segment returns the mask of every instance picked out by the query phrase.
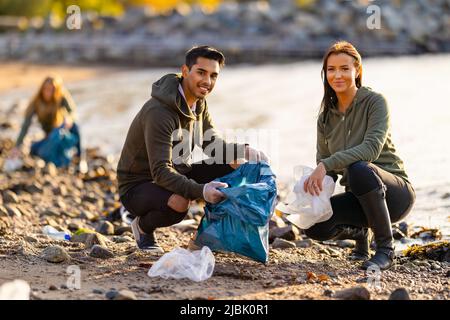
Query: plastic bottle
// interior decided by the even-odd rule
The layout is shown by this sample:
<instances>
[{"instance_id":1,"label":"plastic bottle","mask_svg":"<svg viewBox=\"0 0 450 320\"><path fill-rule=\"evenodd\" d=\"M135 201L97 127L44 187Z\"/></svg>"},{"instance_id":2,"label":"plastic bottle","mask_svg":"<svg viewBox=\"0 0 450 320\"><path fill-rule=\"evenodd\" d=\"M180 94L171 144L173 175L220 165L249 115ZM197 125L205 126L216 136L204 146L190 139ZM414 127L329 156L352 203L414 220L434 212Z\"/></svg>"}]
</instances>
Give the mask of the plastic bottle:
<instances>
[{"instance_id":1,"label":"plastic bottle","mask_svg":"<svg viewBox=\"0 0 450 320\"><path fill-rule=\"evenodd\" d=\"M56 240L70 240L71 238L71 234L67 232L61 231L56 230L55 228L49 225L48 225L43 228L43 234L44 234Z\"/></svg>"}]
</instances>

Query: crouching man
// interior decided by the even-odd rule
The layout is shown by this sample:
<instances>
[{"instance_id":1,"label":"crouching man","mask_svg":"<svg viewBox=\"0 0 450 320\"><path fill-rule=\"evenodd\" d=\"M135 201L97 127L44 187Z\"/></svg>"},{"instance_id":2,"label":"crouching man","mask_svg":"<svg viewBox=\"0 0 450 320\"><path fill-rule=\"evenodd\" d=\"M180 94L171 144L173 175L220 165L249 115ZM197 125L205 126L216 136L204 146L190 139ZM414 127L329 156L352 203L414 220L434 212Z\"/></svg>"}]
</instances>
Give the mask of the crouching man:
<instances>
[{"instance_id":1,"label":"crouching man","mask_svg":"<svg viewBox=\"0 0 450 320\"><path fill-rule=\"evenodd\" d=\"M167 74L153 84L151 98L147 101L131 123L117 168L120 199L125 208L136 217L131 225L139 249L155 252L164 252L157 243L154 234L156 228L165 227L178 223L183 220L188 211L191 200L202 199L210 203L218 203L224 195L217 189L228 186L212 180L228 174L238 167L237 159L244 159L252 161L269 161L263 153L245 145L225 142L215 131L205 98L213 89L225 60L224 55L215 49L207 46L193 47L187 52L181 74ZM209 158L201 162L192 163L192 152L196 144Z\"/></svg>"}]
</instances>

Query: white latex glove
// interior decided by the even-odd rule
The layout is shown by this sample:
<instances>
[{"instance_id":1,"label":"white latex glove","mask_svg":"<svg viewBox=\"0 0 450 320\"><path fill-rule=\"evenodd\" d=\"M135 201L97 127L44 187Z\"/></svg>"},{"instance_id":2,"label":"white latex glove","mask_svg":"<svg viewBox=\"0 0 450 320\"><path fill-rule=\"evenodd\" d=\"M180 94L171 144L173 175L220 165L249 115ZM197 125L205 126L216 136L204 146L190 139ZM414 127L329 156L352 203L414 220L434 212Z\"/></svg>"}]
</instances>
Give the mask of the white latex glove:
<instances>
[{"instance_id":1,"label":"white latex glove","mask_svg":"<svg viewBox=\"0 0 450 320\"><path fill-rule=\"evenodd\" d=\"M255 149L249 146L247 146L246 149L245 157L249 162L250 163L258 163L263 161L264 162L269 163L269 159L265 153L261 151Z\"/></svg>"},{"instance_id":2,"label":"white latex glove","mask_svg":"<svg viewBox=\"0 0 450 320\"><path fill-rule=\"evenodd\" d=\"M213 181L206 184L205 185L203 189L203 196L205 200L206 201L213 204L220 202L224 197L223 193L216 189L219 188L225 188L229 186L225 183L214 181Z\"/></svg>"}]
</instances>

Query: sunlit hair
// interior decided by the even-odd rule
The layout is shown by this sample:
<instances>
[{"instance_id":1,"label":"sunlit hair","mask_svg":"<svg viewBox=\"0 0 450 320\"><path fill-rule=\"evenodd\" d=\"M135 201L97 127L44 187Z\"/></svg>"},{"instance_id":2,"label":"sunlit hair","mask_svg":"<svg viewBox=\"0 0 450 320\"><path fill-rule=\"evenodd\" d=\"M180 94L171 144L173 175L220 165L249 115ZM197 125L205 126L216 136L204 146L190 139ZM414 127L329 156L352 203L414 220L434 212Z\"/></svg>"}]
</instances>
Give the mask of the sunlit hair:
<instances>
[{"instance_id":1,"label":"sunlit hair","mask_svg":"<svg viewBox=\"0 0 450 320\"><path fill-rule=\"evenodd\" d=\"M75 105L71 96L65 88L61 79L56 76L49 76L45 78L36 94L30 102L25 112L26 117L36 114L39 121L47 133L53 128L60 126L68 116L74 120L76 119L75 112ZM51 84L53 88L53 93L49 101L46 101L43 96L44 85ZM65 107L70 106L70 111Z\"/></svg>"},{"instance_id":2,"label":"sunlit hair","mask_svg":"<svg viewBox=\"0 0 450 320\"><path fill-rule=\"evenodd\" d=\"M55 109L59 108L62 99L64 95L64 89L62 80L56 76L49 76L44 79L39 89L33 98L30 103L30 107L27 113L37 111L34 109L41 105L46 105L54 107ZM53 94L49 102L44 100L43 94L43 90L45 85L50 84L53 86Z\"/></svg>"},{"instance_id":3,"label":"sunlit hair","mask_svg":"<svg viewBox=\"0 0 450 320\"><path fill-rule=\"evenodd\" d=\"M323 111L326 116L327 111L332 107L336 106L337 102L337 97L335 92L332 88L328 82L326 74L327 74L327 65L329 56L333 54L346 54L354 58L354 65L357 71L357 76L355 80L357 88L360 88L362 85L362 74L363 76L362 60L361 56L355 47L350 43L346 41L340 41L333 44L326 52L323 58L323 65L321 73L323 83L324 87L324 94L321 105L321 112Z\"/></svg>"},{"instance_id":4,"label":"sunlit hair","mask_svg":"<svg viewBox=\"0 0 450 320\"><path fill-rule=\"evenodd\" d=\"M224 67L225 63L225 58L223 54L223 53L212 47L204 45L205 46L199 46L191 48L186 54L185 59L185 63L188 67L190 71L193 65L197 63L197 58L202 57L208 59L217 61L219 64L220 68Z\"/></svg>"}]
</instances>

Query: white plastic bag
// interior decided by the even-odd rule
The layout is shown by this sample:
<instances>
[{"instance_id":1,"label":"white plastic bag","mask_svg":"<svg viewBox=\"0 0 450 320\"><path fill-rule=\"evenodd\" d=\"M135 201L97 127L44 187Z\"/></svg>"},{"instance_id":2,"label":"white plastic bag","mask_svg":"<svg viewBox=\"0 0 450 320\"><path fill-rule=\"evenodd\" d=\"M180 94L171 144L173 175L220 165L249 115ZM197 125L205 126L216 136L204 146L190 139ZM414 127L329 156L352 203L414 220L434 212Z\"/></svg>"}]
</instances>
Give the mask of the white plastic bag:
<instances>
[{"instance_id":1,"label":"white plastic bag","mask_svg":"<svg viewBox=\"0 0 450 320\"><path fill-rule=\"evenodd\" d=\"M0 286L0 300L30 300L30 295L31 289L29 284L23 280L17 279L13 281L7 282Z\"/></svg>"},{"instance_id":2,"label":"white plastic bag","mask_svg":"<svg viewBox=\"0 0 450 320\"><path fill-rule=\"evenodd\" d=\"M148 271L148 276L153 277L159 276L165 279L170 278L180 279L183 278L188 278L197 282L210 278L213 272L215 264L215 259L211 250L205 245L201 250L191 251L178 247L170 252L163 255Z\"/></svg>"},{"instance_id":3,"label":"white plastic bag","mask_svg":"<svg viewBox=\"0 0 450 320\"><path fill-rule=\"evenodd\" d=\"M305 192L303 186L306 179L310 176L314 169L304 166L297 166L295 170L297 181L293 190L293 194L289 197L295 198L286 205L281 203L277 207L278 210L287 214L288 214L287 219L292 223L302 229L307 229L317 223L330 219L333 213L330 200L335 188L335 183L330 176L325 176L325 177L322 183L322 190L319 196L309 194Z\"/></svg>"}]
</instances>

